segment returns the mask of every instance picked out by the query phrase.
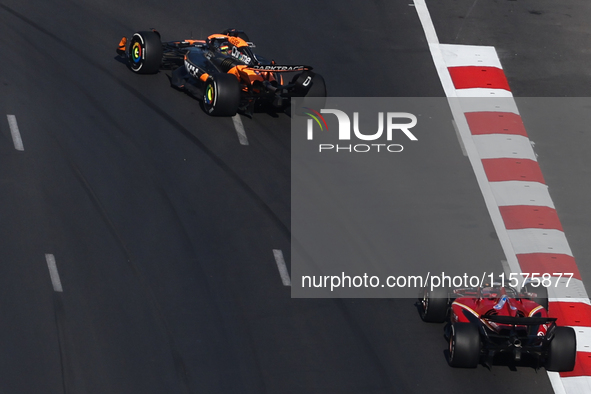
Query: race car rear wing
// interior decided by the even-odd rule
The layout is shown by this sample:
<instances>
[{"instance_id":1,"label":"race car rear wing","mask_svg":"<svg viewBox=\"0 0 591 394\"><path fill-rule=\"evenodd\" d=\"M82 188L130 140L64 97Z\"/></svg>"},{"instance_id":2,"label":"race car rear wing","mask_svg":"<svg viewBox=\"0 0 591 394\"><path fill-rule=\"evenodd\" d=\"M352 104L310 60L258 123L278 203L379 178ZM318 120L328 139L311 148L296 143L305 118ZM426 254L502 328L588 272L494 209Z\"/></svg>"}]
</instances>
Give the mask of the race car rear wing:
<instances>
[{"instance_id":1,"label":"race car rear wing","mask_svg":"<svg viewBox=\"0 0 591 394\"><path fill-rule=\"evenodd\" d=\"M492 322L501 324L514 325L541 325L545 324L554 323L558 318L542 317L518 317L504 316L492 315L488 316L483 314L480 318L485 319Z\"/></svg>"},{"instance_id":2,"label":"race car rear wing","mask_svg":"<svg viewBox=\"0 0 591 394\"><path fill-rule=\"evenodd\" d=\"M281 65L274 64L270 65L253 65L246 68L257 71L276 72L285 72L304 71L314 69L310 66L300 65Z\"/></svg>"}]
</instances>

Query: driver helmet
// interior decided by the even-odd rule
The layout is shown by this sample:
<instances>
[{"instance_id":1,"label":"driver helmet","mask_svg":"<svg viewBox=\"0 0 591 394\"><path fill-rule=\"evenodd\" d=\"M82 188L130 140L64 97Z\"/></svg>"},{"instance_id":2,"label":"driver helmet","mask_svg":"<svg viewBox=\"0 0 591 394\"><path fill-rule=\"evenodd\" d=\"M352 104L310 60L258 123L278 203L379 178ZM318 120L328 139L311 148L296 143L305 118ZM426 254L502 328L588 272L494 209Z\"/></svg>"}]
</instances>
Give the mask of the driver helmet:
<instances>
[{"instance_id":1,"label":"driver helmet","mask_svg":"<svg viewBox=\"0 0 591 394\"><path fill-rule=\"evenodd\" d=\"M500 292L496 288L492 287L484 287L482 290L482 296L485 298L496 298L499 296Z\"/></svg>"},{"instance_id":2,"label":"driver helmet","mask_svg":"<svg viewBox=\"0 0 591 394\"><path fill-rule=\"evenodd\" d=\"M501 285L500 283L492 283L492 285L489 283L485 283L481 290L481 293L484 298L497 298L501 297L502 294Z\"/></svg>"},{"instance_id":3,"label":"driver helmet","mask_svg":"<svg viewBox=\"0 0 591 394\"><path fill-rule=\"evenodd\" d=\"M224 54L229 54L231 49L230 44L226 41L225 41L221 43L219 47L219 51Z\"/></svg>"}]
</instances>

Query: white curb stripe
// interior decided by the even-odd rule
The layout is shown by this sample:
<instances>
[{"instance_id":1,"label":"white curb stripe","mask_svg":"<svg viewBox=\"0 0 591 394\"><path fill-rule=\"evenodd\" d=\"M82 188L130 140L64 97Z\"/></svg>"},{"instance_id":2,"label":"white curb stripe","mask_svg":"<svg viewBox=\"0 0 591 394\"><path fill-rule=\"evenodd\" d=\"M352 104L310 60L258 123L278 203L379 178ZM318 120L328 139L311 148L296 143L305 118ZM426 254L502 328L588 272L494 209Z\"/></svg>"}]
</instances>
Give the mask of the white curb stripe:
<instances>
[{"instance_id":1,"label":"white curb stripe","mask_svg":"<svg viewBox=\"0 0 591 394\"><path fill-rule=\"evenodd\" d=\"M547 253L566 254L572 257L572 252L568 243L564 232L559 230L549 229L541 229L530 228L524 229L506 230L508 234L516 254L543 253Z\"/></svg>"},{"instance_id":2,"label":"white curb stripe","mask_svg":"<svg viewBox=\"0 0 591 394\"><path fill-rule=\"evenodd\" d=\"M470 66L496 67L502 69L501 64L494 47L490 46L455 45L440 44L440 46L444 61L447 67Z\"/></svg>"},{"instance_id":3,"label":"white curb stripe","mask_svg":"<svg viewBox=\"0 0 591 394\"><path fill-rule=\"evenodd\" d=\"M576 377L570 377L560 378L560 381L563 386L563 392L557 391L554 385L556 393L581 394L587 394L591 393L591 377L587 376L578 376Z\"/></svg>"},{"instance_id":4,"label":"white curb stripe","mask_svg":"<svg viewBox=\"0 0 591 394\"><path fill-rule=\"evenodd\" d=\"M503 89L476 88L469 88L467 89L459 89L455 92L457 97L468 97L491 98L502 98L513 97L511 92Z\"/></svg>"},{"instance_id":5,"label":"white curb stripe","mask_svg":"<svg viewBox=\"0 0 591 394\"><path fill-rule=\"evenodd\" d=\"M460 104L463 112L467 113L476 112L508 112L516 114L519 114L517 106L513 97L511 95L507 97L493 98L475 98L472 100L461 100Z\"/></svg>"},{"instance_id":6,"label":"white curb stripe","mask_svg":"<svg viewBox=\"0 0 591 394\"><path fill-rule=\"evenodd\" d=\"M498 58L494 47L476 47L453 45L438 45L437 36L424 0L414 0L415 6L425 32L436 69L449 102L459 133L462 138L496 231L507 259L510 270L517 273L522 272L514 253L563 253L573 256L563 231L553 230L524 229L507 231L502 220L495 198L500 195L505 202L527 198L543 202L548 206L553 206L546 189L536 189L543 191L539 197L532 197L530 192L521 193L516 197L509 197L503 194L511 187L508 182L496 182L504 185L496 187L491 184L484 173L481 159L474 143L464 114L469 108L469 112L494 111L504 112L494 108L494 97L506 97L511 101L512 93L504 89L455 89L448 66L460 67L465 66L479 66L496 67L488 55ZM557 373L547 372L553 388L557 394L586 393L591 392L591 376L561 378ZM589 299L582 282L576 280L570 288L551 291L558 296L567 295L567 301L572 302L582 298L588 305ZM480 100L457 103L454 97L476 97L488 97L489 103L480 106ZM465 71L468 78L476 69L453 69L454 75ZM509 104L507 112L519 114L515 104ZM585 330L578 335L591 337ZM588 365L586 358L583 365ZM498 69L502 69L499 61ZM567 294L560 294L565 290Z\"/></svg>"},{"instance_id":7,"label":"white curb stripe","mask_svg":"<svg viewBox=\"0 0 591 394\"><path fill-rule=\"evenodd\" d=\"M570 326L575 330L577 342L577 351L591 353L591 327Z\"/></svg>"},{"instance_id":8,"label":"white curb stripe","mask_svg":"<svg viewBox=\"0 0 591 394\"><path fill-rule=\"evenodd\" d=\"M491 182L490 184L492 191L499 206L514 206L518 205L543 206L555 208L555 207L548 191L548 186L537 182L515 181L505 181L501 182Z\"/></svg>"},{"instance_id":9,"label":"white curb stripe","mask_svg":"<svg viewBox=\"0 0 591 394\"><path fill-rule=\"evenodd\" d=\"M560 280L558 284L556 284L556 278L552 278L552 285L548 289L549 302L577 302L580 300L584 300L587 294L586 293L584 285L581 280L574 278L575 277L569 279L570 276L563 276Z\"/></svg>"},{"instance_id":10,"label":"white curb stripe","mask_svg":"<svg viewBox=\"0 0 591 394\"><path fill-rule=\"evenodd\" d=\"M519 135L499 134L487 134L485 135L477 135L473 136L473 139L481 159L498 158L508 158L529 159L534 161L538 161L528 138Z\"/></svg>"}]
</instances>

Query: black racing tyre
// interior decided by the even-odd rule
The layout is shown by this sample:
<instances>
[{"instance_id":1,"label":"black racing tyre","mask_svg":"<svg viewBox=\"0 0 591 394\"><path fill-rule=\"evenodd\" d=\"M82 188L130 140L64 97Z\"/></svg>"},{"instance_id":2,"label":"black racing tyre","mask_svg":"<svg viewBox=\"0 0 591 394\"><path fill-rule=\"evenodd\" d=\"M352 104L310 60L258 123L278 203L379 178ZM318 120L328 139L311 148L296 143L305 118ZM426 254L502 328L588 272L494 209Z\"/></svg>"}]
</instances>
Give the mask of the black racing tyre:
<instances>
[{"instance_id":1,"label":"black racing tyre","mask_svg":"<svg viewBox=\"0 0 591 394\"><path fill-rule=\"evenodd\" d=\"M216 116L234 116L237 112L240 102L240 85L238 80L234 75L228 74L219 74L209 78L204 87L203 102L204 109L209 115Z\"/></svg>"},{"instance_id":2,"label":"black racing tyre","mask_svg":"<svg viewBox=\"0 0 591 394\"><path fill-rule=\"evenodd\" d=\"M239 32L235 34L231 34L232 31L237 29L230 28L223 31L222 34L234 36L238 37L242 39L247 42L250 42L250 40L247 34L243 32Z\"/></svg>"},{"instance_id":3,"label":"black racing tyre","mask_svg":"<svg viewBox=\"0 0 591 394\"><path fill-rule=\"evenodd\" d=\"M429 288L425 288L424 290L422 299L420 299L420 312L422 320L426 322L441 323L446 320L448 312L449 301L448 290L445 288L434 288L432 292Z\"/></svg>"},{"instance_id":4,"label":"black racing tyre","mask_svg":"<svg viewBox=\"0 0 591 394\"><path fill-rule=\"evenodd\" d=\"M526 283L523 287L522 292L532 293L536 293L536 297L528 298L531 300L544 307L548 312L548 291L547 287L546 287L541 284L537 287L532 286L532 282Z\"/></svg>"},{"instance_id":5,"label":"black racing tyre","mask_svg":"<svg viewBox=\"0 0 591 394\"><path fill-rule=\"evenodd\" d=\"M295 84L292 94L296 97L303 97L303 100L297 101L302 104L296 109L296 115L302 116L306 113L301 108L311 108L319 112L326 106L326 88L324 80L322 76L308 71L303 72L295 75L290 83Z\"/></svg>"},{"instance_id":6,"label":"black racing tyre","mask_svg":"<svg viewBox=\"0 0 591 394\"><path fill-rule=\"evenodd\" d=\"M311 81L311 86L305 96L306 97L327 97L327 92L325 82L323 77L319 74L315 74Z\"/></svg>"},{"instance_id":7,"label":"black racing tyre","mask_svg":"<svg viewBox=\"0 0 591 394\"><path fill-rule=\"evenodd\" d=\"M163 49L159 34L152 31L143 31L134 33L128 48L128 56L130 69L134 72L140 74L152 74L158 72L162 61Z\"/></svg>"},{"instance_id":8,"label":"black racing tyre","mask_svg":"<svg viewBox=\"0 0 591 394\"><path fill-rule=\"evenodd\" d=\"M477 326L470 323L456 323L451 326L452 331L449 340L449 357L448 362L450 366L462 368L473 368L477 367L480 359L480 334Z\"/></svg>"},{"instance_id":9,"label":"black racing tyre","mask_svg":"<svg viewBox=\"0 0 591 394\"><path fill-rule=\"evenodd\" d=\"M547 359L546 360L545 367L547 371L564 372L571 371L574 369L576 357L576 335L574 329L571 327L556 327L554 331L554 335L550 342Z\"/></svg>"}]
</instances>

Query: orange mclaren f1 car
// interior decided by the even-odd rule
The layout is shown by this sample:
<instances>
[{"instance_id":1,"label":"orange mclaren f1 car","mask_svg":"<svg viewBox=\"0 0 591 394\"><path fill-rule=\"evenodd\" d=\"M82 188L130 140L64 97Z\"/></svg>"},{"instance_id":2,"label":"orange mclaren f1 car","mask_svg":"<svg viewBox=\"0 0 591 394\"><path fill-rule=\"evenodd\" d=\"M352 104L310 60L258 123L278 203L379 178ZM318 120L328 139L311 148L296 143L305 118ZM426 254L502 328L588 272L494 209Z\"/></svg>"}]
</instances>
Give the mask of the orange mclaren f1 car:
<instances>
[{"instance_id":1,"label":"orange mclaren f1 car","mask_svg":"<svg viewBox=\"0 0 591 394\"><path fill-rule=\"evenodd\" d=\"M282 111L290 106L291 97L326 97L326 89L323 77L319 74L312 72L312 67L303 65L281 65L266 60L252 51L254 45L242 30L228 29L219 34L212 34L204 40L189 40L162 42L160 34L156 30L136 32L131 38L123 37L117 49L118 54L126 58L131 71L140 74L149 74L156 73L160 70L172 70L171 82L172 86L202 100L204 110L209 114L215 116L232 116L239 112L250 116L259 108L264 107Z\"/></svg>"}]
</instances>

